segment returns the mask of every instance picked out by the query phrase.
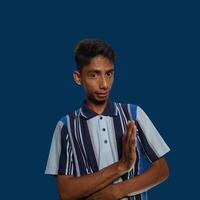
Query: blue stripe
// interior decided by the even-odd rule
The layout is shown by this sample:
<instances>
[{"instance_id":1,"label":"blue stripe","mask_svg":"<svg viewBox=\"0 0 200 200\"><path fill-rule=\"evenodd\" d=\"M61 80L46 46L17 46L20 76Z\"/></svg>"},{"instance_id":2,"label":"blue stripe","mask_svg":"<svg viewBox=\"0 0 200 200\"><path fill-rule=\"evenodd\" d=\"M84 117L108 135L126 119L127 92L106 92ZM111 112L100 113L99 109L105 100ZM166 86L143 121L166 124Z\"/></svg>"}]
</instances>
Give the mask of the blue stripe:
<instances>
[{"instance_id":1,"label":"blue stripe","mask_svg":"<svg viewBox=\"0 0 200 200\"><path fill-rule=\"evenodd\" d=\"M70 121L70 126L73 139L75 149L76 153L79 166L80 170L80 175L83 176L81 175L85 175L87 174L85 165L83 159L82 154L81 156L81 151L78 144L77 140L75 136L74 121L74 116L69 115Z\"/></svg>"},{"instance_id":2,"label":"blue stripe","mask_svg":"<svg viewBox=\"0 0 200 200\"><path fill-rule=\"evenodd\" d=\"M138 130L139 130L139 136L141 141L141 145L143 149L144 150L146 155L147 155L151 162L153 162L158 159L158 157L154 151L149 144L144 133L143 132L138 122L136 122Z\"/></svg>"},{"instance_id":3,"label":"blue stripe","mask_svg":"<svg viewBox=\"0 0 200 200\"><path fill-rule=\"evenodd\" d=\"M119 159L121 158L122 154L122 140L123 134L121 122L119 117L120 116L116 117L113 118L115 133L117 145L118 155Z\"/></svg>"},{"instance_id":4,"label":"blue stripe","mask_svg":"<svg viewBox=\"0 0 200 200\"><path fill-rule=\"evenodd\" d=\"M143 154L141 145L138 138L139 138L138 132L137 134L137 146L140 160L139 161L139 169L138 173L140 174L144 172L145 168L144 159L144 154Z\"/></svg>"},{"instance_id":5,"label":"blue stripe","mask_svg":"<svg viewBox=\"0 0 200 200\"><path fill-rule=\"evenodd\" d=\"M76 129L75 131L77 136L77 141L79 145L79 147L81 151L80 151L85 162L87 170L90 171L89 164L88 165L87 155L85 155L84 148L83 144L82 146L81 137L81 131L79 127L80 117L80 115L77 120L77 118L75 119Z\"/></svg>"},{"instance_id":6,"label":"blue stripe","mask_svg":"<svg viewBox=\"0 0 200 200\"><path fill-rule=\"evenodd\" d=\"M66 166L67 164L69 165L70 163L67 163L67 162L66 154L67 148L66 150L67 145L66 136L68 133L66 126L63 126L61 132L61 152L60 156L59 165L58 174L62 175L66 174Z\"/></svg>"},{"instance_id":7,"label":"blue stripe","mask_svg":"<svg viewBox=\"0 0 200 200\"><path fill-rule=\"evenodd\" d=\"M66 116L63 117L59 120L65 125L67 125L67 120Z\"/></svg>"},{"instance_id":8,"label":"blue stripe","mask_svg":"<svg viewBox=\"0 0 200 200\"><path fill-rule=\"evenodd\" d=\"M137 105L131 104L130 105L130 109L133 121L134 120L138 119L137 118Z\"/></svg>"}]
</instances>

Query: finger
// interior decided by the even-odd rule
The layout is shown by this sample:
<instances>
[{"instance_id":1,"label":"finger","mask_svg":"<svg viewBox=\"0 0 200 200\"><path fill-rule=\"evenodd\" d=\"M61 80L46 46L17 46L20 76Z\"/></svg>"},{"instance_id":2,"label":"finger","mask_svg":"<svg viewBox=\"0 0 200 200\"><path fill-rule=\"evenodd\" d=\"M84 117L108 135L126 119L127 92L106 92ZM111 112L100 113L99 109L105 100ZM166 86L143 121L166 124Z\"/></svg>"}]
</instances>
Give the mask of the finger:
<instances>
[{"instance_id":1,"label":"finger","mask_svg":"<svg viewBox=\"0 0 200 200\"><path fill-rule=\"evenodd\" d=\"M130 139L129 144L131 149L132 149L133 151L136 146L136 125L133 125Z\"/></svg>"},{"instance_id":2,"label":"finger","mask_svg":"<svg viewBox=\"0 0 200 200\"><path fill-rule=\"evenodd\" d=\"M127 128L127 143L129 143L131 136L133 127L134 121L128 121Z\"/></svg>"},{"instance_id":3,"label":"finger","mask_svg":"<svg viewBox=\"0 0 200 200\"><path fill-rule=\"evenodd\" d=\"M123 135L123 140L127 140L128 134L130 130L131 127L131 123L130 119L127 123L127 128Z\"/></svg>"},{"instance_id":4,"label":"finger","mask_svg":"<svg viewBox=\"0 0 200 200\"><path fill-rule=\"evenodd\" d=\"M136 132L137 128L135 124L134 124L132 133L132 137L134 148L136 145Z\"/></svg>"}]
</instances>

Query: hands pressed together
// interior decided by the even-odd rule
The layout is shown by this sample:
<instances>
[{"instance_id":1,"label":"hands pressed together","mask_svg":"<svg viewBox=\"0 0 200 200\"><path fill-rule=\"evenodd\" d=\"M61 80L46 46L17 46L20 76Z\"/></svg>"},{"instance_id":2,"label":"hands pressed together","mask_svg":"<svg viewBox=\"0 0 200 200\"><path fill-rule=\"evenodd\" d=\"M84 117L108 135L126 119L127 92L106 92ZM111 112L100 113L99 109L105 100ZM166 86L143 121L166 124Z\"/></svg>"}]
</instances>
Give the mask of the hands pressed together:
<instances>
[{"instance_id":1,"label":"hands pressed together","mask_svg":"<svg viewBox=\"0 0 200 200\"><path fill-rule=\"evenodd\" d=\"M136 160L136 126L134 121L128 121L127 128L127 132L124 134L122 142L122 156L119 162L120 165L122 166L123 170L128 171L134 167Z\"/></svg>"}]
</instances>

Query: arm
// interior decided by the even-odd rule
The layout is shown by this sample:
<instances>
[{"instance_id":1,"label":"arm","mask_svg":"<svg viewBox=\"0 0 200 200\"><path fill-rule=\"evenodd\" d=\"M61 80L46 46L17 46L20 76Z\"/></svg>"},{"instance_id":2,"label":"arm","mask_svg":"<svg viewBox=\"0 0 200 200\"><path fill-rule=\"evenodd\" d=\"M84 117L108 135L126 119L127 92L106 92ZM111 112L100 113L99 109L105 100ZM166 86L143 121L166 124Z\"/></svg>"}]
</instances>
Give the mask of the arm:
<instances>
[{"instance_id":1,"label":"arm","mask_svg":"<svg viewBox=\"0 0 200 200\"><path fill-rule=\"evenodd\" d=\"M136 128L134 123L133 122L129 122L128 124L127 133L123 139L123 153L122 157L119 162L113 164L95 173L79 177L69 176L63 175L65 176L59 175L58 178L58 188L60 196L62 200L71 200L83 198L88 196L104 188L110 184L117 178L128 171L135 163L136 158L135 147L135 142Z\"/></svg>"},{"instance_id":2,"label":"arm","mask_svg":"<svg viewBox=\"0 0 200 200\"><path fill-rule=\"evenodd\" d=\"M118 177L122 174L123 174L123 170L119 168L121 167L120 166L119 162L109 166L95 173L89 174L84 176L76 177L72 176L60 175L58 177L58 188L60 196L62 200L68 200L79 199L92 194L93 193L103 188L112 183L112 181Z\"/></svg>"},{"instance_id":3,"label":"arm","mask_svg":"<svg viewBox=\"0 0 200 200\"><path fill-rule=\"evenodd\" d=\"M108 186L102 190L90 196L87 200L107 199L114 200L122 198L126 196L130 196L138 194L148 190L149 189L155 186L163 181L168 177L169 173L169 171L167 163L164 158L165 157L163 157L152 163L151 167L142 174L135 177L131 179L116 184L112 184Z\"/></svg>"},{"instance_id":4,"label":"arm","mask_svg":"<svg viewBox=\"0 0 200 200\"><path fill-rule=\"evenodd\" d=\"M117 183L114 187L117 192L118 193L120 198L124 196L129 196L138 194L148 190L149 189L157 185L166 179L169 175L169 171L168 166L166 161L163 157L152 163L151 167L142 174L118 184Z\"/></svg>"}]
</instances>

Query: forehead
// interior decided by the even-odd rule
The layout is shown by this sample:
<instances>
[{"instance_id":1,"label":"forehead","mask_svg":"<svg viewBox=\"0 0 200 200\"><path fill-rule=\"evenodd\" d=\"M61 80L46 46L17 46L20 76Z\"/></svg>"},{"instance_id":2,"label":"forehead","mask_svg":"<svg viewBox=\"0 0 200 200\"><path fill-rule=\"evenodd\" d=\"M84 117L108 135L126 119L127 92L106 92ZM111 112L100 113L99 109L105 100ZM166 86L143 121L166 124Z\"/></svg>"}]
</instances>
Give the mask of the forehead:
<instances>
[{"instance_id":1,"label":"forehead","mask_svg":"<svg viewBox=\"0 0 200 200\"><path fill-rule=\"evenodd\" d=\"M83 67L83 70L86 71L91 71L96 70L101 71L105 71L114 69L114 65L108 58L101 56L97 56L93 58L92 58L89 65Z\"/></svg>"}]
</instances>

